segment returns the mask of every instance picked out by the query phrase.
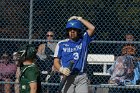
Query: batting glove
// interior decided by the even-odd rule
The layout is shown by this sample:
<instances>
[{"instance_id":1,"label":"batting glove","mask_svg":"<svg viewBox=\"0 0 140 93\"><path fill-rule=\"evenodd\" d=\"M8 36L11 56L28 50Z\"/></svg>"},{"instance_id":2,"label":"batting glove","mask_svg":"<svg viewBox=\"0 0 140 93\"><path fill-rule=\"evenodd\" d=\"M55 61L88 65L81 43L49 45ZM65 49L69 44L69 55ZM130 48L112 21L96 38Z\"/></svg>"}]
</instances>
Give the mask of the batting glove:
<instances>
[{"instance_id":1,"label":"batting glove","mask_svg":"<svg viewBox=\"0 0 140 93\"><path fill-rule=\"evenodd\" d=\"M70 70L70 69L62 67L60 67L59 72L60 72L65 75L68 76L69 76L71 71Z\"/></svg>"},{"instance_id":2,"label":"batting glove","mask_svg":"<svg viewBox=\"0 0 140 93\"><path fill-rule=\"evenodd\" d=\"M69 18L68 21L75 19L77 20L81 20L83 18L78 16L77 16L73 16Z\"/></svg>"}]
</instances>

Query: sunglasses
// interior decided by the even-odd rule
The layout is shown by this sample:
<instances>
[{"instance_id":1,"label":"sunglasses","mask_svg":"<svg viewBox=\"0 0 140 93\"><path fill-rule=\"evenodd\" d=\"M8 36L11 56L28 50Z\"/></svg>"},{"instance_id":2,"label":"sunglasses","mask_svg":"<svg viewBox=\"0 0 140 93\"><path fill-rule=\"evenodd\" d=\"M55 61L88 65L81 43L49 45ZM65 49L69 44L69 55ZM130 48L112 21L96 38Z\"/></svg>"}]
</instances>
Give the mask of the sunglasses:
<instances>
[{"instance_id":1,"label":"sunglasses","mask_svg":"<svg viewBox=\"0 0 140 93\"><path fill-rule=\"evenodd\" d=\"M47 37L51 36L49 37L53 37L53 35L46 35Z\"/></svg>"}]
</instances>

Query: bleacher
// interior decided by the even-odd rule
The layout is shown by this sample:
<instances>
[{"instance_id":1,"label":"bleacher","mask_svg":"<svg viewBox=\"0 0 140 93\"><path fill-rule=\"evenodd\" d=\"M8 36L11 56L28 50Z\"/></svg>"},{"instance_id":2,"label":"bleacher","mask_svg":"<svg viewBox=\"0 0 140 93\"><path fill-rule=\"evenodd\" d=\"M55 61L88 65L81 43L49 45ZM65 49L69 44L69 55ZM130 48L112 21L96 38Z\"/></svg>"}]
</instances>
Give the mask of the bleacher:
<instances>
[{"instance_id":1,"label":"bleacher","mask_svg":"<svg viewBox=\"0 0 140 93\"><path fill-rule=\"evenodd\" d=\"M102 75L107 76L110 74L108 73L107 72L107 68L108 64L109 66L113 64L114 63L114 59L115 59L114 55L110 54L88 54L87 60L88 62L88 64L95 65L103 65L103 66L102 70L101 70L97 72L93 72L93 75ZM102 71L102 72L101 73L101 71Z\"/></svg>"}]
</instances>

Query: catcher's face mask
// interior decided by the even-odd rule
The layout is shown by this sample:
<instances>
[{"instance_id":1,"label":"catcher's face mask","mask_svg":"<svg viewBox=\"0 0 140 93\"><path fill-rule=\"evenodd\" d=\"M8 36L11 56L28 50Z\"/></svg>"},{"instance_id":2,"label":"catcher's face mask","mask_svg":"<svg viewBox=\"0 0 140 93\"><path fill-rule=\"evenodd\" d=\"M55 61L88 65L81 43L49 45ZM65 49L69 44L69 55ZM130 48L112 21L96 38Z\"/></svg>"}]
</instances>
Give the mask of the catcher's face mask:
<instances>
[{"instance_id":1,"label":"catcher's face mask","mask_svg":"<svg viewBox=\"0 0 140 93\"><path fill-rule=\"evenodd\" d=\"M34 59L36 54L36 50L34 46L29 44L30 45L25 45L21 47L18 51L18 52L15 53L16 57L16 58L19 62L20 67L24 61L27 60L33 60Z\"/></svg>"}]
</instances>

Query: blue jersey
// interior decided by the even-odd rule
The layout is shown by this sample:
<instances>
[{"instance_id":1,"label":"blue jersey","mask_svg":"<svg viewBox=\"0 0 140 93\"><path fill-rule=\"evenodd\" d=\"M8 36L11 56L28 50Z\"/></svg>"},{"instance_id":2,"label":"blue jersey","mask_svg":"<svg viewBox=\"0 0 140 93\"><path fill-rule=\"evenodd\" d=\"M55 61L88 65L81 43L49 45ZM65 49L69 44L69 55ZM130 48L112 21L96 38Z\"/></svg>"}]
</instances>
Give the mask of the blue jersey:
<instances>
[{"instance_id":1,"label":"blue jersey","mask_svg":"<svg viewBox=\"0 0 140 93\"><path fill-rule=\"evenodd\" d=\"M55 50L54 57L58 57L59 58L61 62L61 66L65 67L69 67L70 61L74 60L72 61L74 61L73 71L77 70L79 72L84 72L85 65L87 62L87 52L88 46L92 39L91 38L86 31L81 39L80 39L76 42L69 39L66 39L59 42L58 43Z\"/></svg>"}]
</instances>

